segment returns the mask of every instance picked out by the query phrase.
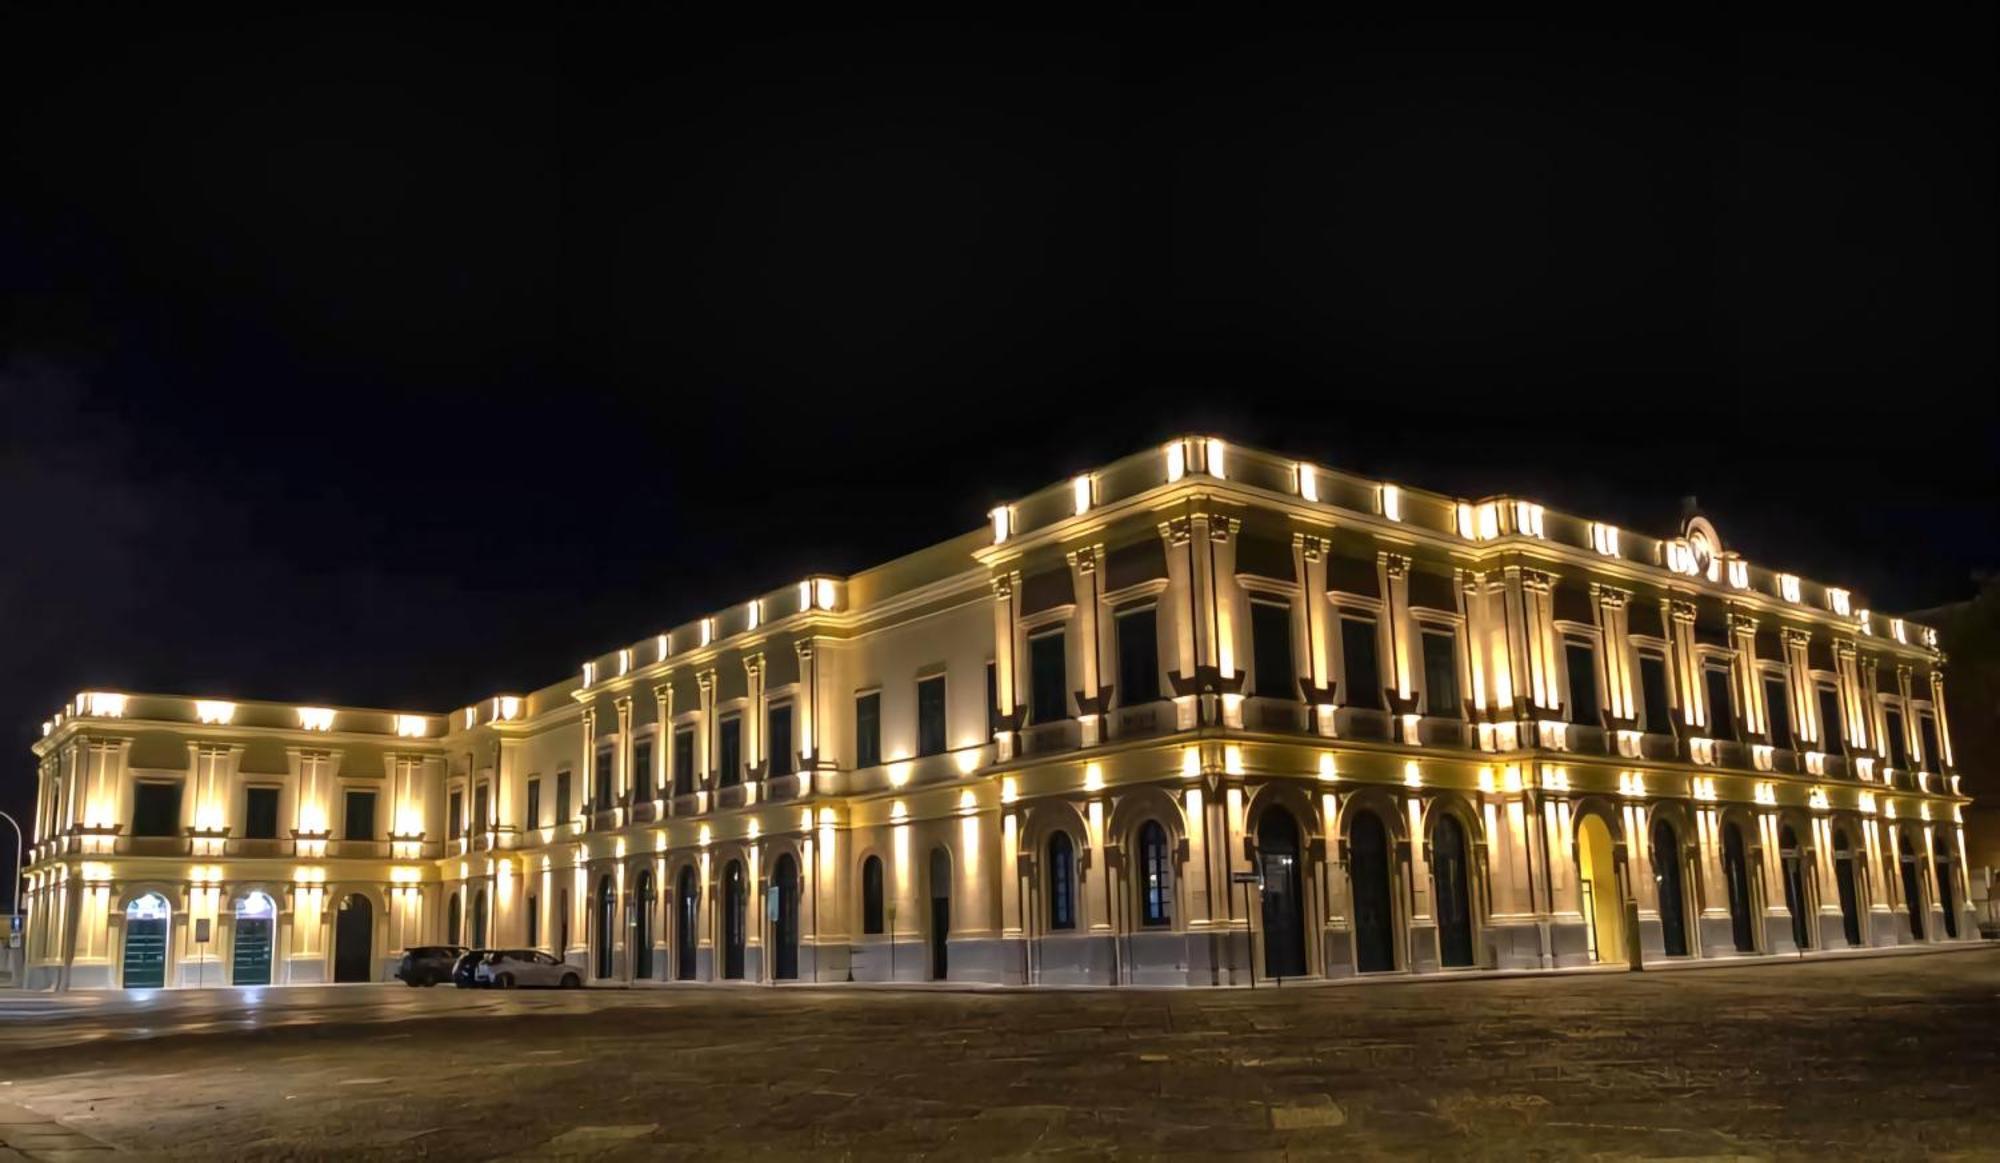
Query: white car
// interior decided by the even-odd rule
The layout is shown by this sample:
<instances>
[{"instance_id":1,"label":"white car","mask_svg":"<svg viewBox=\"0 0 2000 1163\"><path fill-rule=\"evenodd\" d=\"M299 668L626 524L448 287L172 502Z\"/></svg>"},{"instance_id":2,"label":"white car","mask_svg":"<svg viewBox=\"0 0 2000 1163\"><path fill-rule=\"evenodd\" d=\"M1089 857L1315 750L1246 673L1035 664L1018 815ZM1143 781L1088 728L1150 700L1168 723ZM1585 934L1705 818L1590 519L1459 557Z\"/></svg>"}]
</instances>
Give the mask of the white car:
<instances>
[{"instance_id":1,"label":"white car","mask_svg":"<svg viewBox=\"0 0 2000 1163\"><path fill-rule=\"evenodd\" d=\"M582 978L579 970L550 954L536 950L511 949L491 952L474 970L474 981L479 986L503 988L526 987L551 987L569 989L582 987Z\"/></svg>"}]
</instances>

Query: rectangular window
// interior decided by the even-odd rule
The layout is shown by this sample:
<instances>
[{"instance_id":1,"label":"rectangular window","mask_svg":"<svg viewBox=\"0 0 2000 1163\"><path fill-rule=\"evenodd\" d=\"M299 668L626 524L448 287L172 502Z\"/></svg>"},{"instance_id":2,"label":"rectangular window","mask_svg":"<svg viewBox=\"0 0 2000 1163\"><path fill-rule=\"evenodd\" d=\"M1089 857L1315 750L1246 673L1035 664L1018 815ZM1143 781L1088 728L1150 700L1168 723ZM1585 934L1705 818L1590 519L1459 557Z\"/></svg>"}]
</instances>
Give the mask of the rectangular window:
<instances>
[{"instance_id":1,"label":"rectangular window","mask_svg":"<svg viewBox=\"0 0 2000 1163\"><path fill-rule=\"evenodd\" d=\"M1569 692L1568 721L1574 724L1603 725L1597 687L1596 651L1590 642L1566 638L1564 646Z\"/></svg>"},{"instance_id":2,"label":"rectangular window","mask_svg":"<svg viewBox=\"0 0 2000 1163\"><path fill-rule=\"evenodd\" d=\"M490 826L489 805L489 789L484 783L476 788L474 799L474 809L470 827L476 832L486 831Z\"/></svg>"},{"instance_id":3,"label":"rectangular window","mask_svg":"<svg viewBox=\"0 0 2000 1163\"><path fill-rule=\"evenodd\" d=\"M1942 771L1942 755L1936 721L1934 715L1919 713L1919 723L1922 745L1924 750L1923 761L1924 770L1935 772Z\"/></svg>"},{"instance_id":4,"label":"rectangular window","mask_svg":"<svg viewBox=\"0 0 2000 1163\"><path fill-rule=\"evenodd\" d=\"M1158 614L1154 606L1118 612L1115 620L1119 665L1116 695L1121 706L1131 706L1157 701L1160 697L1160 670L1157 643Z\"/></svg>"},{"instance_id":5,"label":"rectangular window","mask_svg":"<svg viewBox=\"0 0 2000 1163\"><path fill-rule=\"evenodd\" d=\"M613 790L614 760L613 752L608 746L597 751L594 763L593 797L591 807L592 812L602 812L613 806L614 796Z\"/></svg>"},{"instance_id":6,"label":"rectangular window","mask_svg":"<svg viewBox=\"0 0 2000 1163\"><path fill-rule=\"evenodd\" d=\"M450 792L448 803L447 836L450 840L460 839L463 833L463 794L461 790L455 789Z\"/></svg>"},{"instance_id":7,"label":"rectangular window","mask_svg":"<svg viewBox=\"0 0 2000 1163\"><path fill-rule=\"evenodd\" d=\"M857 768L871 767L881 763L880 691L872 691L857 696L855 714L855 764Z\"/></svg>"},{"instance_id":8,"label":"rectangular window","mask_svg":"<svg viewBox=\"0 0 2000 1163\"><path fill-rule=\"evenodd\" d=\"M788 701L769 705L767 712L767 745L769 757L769 773L774 776L788 775L794 772L797 758L793 738L793 706Z\"/></svg>"},{"instance_id":9,"label":"rectangular window","mask_svg":"<svg viewBox=\"0 0 2000 1163\"><path fill-rule=\"evenodd\" d=\"M540 795L541 791L541 783L539 778L530 778L526 784L524 827L531 829L542 828Z\"/></svg>"},{"instance_id":10,"label":"rectangular window","mask_svg":"<svg viewBox=\"0 0 2000 1163\"><path fill-rule=\"evenodd\" d=\"M1291 613L1289 606L1257 601L1250 604L1255 693L1262 698L1297 701L1299 697L1298 677L1293 663Z\"/></svg>"},{"instance_id":11,"label":"rectangular window","mask_svg":"<svg viewBox=\"0 0 2000 1163\"><path fill-rule=\"evenodd\" d=\"M1845 736L1843 721L1837 689L1834 685L1824 684L1817 687L1817 699L1820 722L1820 746L1826 752L1836 754L1844 753L1843 741Z\"/></svg>"},{"instance_id":12,"label":"rectangular window","mask_svg":"<svg viewBox=\"0 0 2000 1163\"><path fill-rule=\"evenodd\" d=\"M990 660L986 665L986 691L988 718L988 736L998 733L1001 727L998 693L997 664Z\"/></svg>"},{"instance_id":13,"label":"rectangular window","mask_svg":"<svg viewBox=\"0 0 2000 1163\"><path fill-rule=\"evenodd\" d=\"M372 791L348 791L345 796L344 807L344 838L350 840L362 840L371 841L376 838L376 794Z\"/></svg>"},{"instance_id":14,"label":"rectangular window","mask_svg":"<svg viewBox=\"0 0 2000 1163\"><path fill-rule=\"evenodd\" d=\"M1884 715L1890 761L1890 766L1897 769L1908 769L1910 765L1903 717L1901 711L1895 708L1887 708Z\"/></svg>"},{"instance_id":15,"label":"rectangular window","mask_svg":"<svg viewBox=\"0 0 2000 1163\"><path fill-rule=\"evenodd\" d=\"M1729 668L1723 664L1710 664L1704 667L1704 689L1706 696L1710 737L1735 740L1736 734Z\"/></svg>"},{"instance_id":16,"label":"rectangular window","mask_svg":"<svg viewBox=\"0 0 2000 1163\"><path fill-rule=\"evenodd\" d=\"M632 802L650 801L653 797L652 775L653 759L653 741L649 738L634 742L632 768Z\"/></svg>"},{"instance_id":17,"label":"rectangular window","mask_svg":"<svg viewBox=\"0 0 2000 1163\"><path fill-rule=\"evenodd\" d=\"M1783 749L1793 749L1795 745L1790 718L1791 711L1786 680L1780 676L1765 676L1764 687L1769 741L1772 746Z\"/></svg>"},{"instance_id":18,"label":"rectangular window","mask_svg":"<svg viewBox=\"0 0 2000 1163\"><path fill-rule=\"evenodd\" d=\"M1460 714L1461 703L1456 658L1456 636L1453 630L1426 627L1422 634L1425 691L1429 715L1455 717Z\"/></svg>"},{"instance_id":19,"label":"rectangular window","mask_svg":"<svg viewBox=\"0 0 2000 1163\"><path fill-rule=\"evenodd\" d=\"M718 786L724 787L735 786L741 782L743 775L743 767L741 747L741 719L737 716L731 716L721 720L718 725Z\"/></svg>"},{"instance_id":20,"label":"rectangular window","mask_svg":"<svg viewBox=\"0 0 2000 1163\"><path fill-rule=\"evenodd\" d=\"M181 835L181 785L177 783L141 782L134 785L132 834L136 836L155 837L168 837Z\"/></svg>"},{"instance_id":21,"label":"rectangular window","mask_svg":"<svg viewBox=\"0 0 2000 1163\"><path fill-rule=\"evenodd\" d=\"M245 837L251 839L278 839L280 789L273 787L251 787L246 789Z\"/></svg>"},{"instance_id":22,"label":"rectangular window","mask_svg":"<svg viewBox=\"0 0 2000 1163\"><path fill-rule=\"evenodd\" d=\"M1644 717L1643 730L1655 734L1670 734L1672 729L1667 670L1664 658L1653 654L1640 654L1639 659L1639 671Z\"/></svg>"},{"instance_id":23,"label":"rectangular window","mask_svg":"<svg viewBox=\"0 0 2000 1163\"><path fill-rule=\"evenodd\" d=\"M920 756L940 754L946 750L946 679L942 674L919 680L917 687L918 736L917 751Z\"/></svg>"},{"instance_id":24,"label":"rectangular window","mask_svg":"<svg viewBox=\"0 0 2000 1163\"><path fill-rule=\"evenodd\" d=\"M571 789L572 773L568 771L559 771L556 776L555 805L556 813L554 823L559 824L567 823L573 818Z\"/></svg>"},{"instance_id":25,"label":"rectangular window","mask_svg":"<svg viewBox=\"0 0 2000 1163\"><path fill-rule=\"evenodd\" d=\"M695 767L695 730L691 725L677 728L674 735L673 770L674 793L677 797L694 794L696 772Z\"/></svg>"},{"instance_id":26,"label":"rectangular window","mask_svg":"<svg viewBox=\"0 0 2000 1163\"><path fill-rule=\"evenodd\" d=\"M1067 688L1065 634L1060 630L1030 638L1031 716L1036 724L1058 721L1068 717L1069 694Z\"/></svg>"},{"instance_id":27,"label":"rectangular window","mask_svg":"<svg viewBox=\"0 0 2000 1163\"><path fill-rule=\"evenodd\" d=\"M1382 704L1383 687L1380 680L1377 659L1376 622L1371 618L1342 616L1340 620L1343 669L1343 685L1342 700L1344 705L1379 708Z\"/></svg>"}]
</instances>

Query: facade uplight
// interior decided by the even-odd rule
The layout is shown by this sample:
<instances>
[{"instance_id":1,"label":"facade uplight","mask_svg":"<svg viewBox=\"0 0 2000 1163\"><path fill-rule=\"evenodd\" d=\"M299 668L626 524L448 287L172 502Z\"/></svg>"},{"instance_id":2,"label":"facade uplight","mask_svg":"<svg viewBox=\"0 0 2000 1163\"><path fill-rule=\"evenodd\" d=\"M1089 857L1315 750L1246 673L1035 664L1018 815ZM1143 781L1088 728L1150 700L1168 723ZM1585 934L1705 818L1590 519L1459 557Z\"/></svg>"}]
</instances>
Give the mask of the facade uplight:
<instances>
[{"instance_id":1,"label":"facade uplight","mask_svg":"<svg viewBox=\"0 0 2000 1163\"><path fill-rule=\"evenodd\" d=\"M1826 592L1828 606L1833 612L1841 616L1851 616L1851 595L1848 590L1829 586Z\"/></svg>"},{"instance_id":2,"label":"facade uplight","mask_svg":"<svg viewBox=\"0 0 2000 1163\"><path fill-rule=\"evenodd\" d=\"M1013 532L1013 516L1011 506L1001 505L990 510L989 515L992 525L995 544L1001 544L1007 541Z\"/></svg>"},{"instance_id":3,"label":"facade uplight","mask_svg":"<svg viewBox=\"0 0 2000 1163\"><path fill-rule=\"evenodd\" d=\"M1079 517L1091 510L1095 497L1095 479L1093 475L1085 473L1073 478L1072 487L1073 513Z\"/></svg>"},{"instance_id":4,"label":"facade uplight","mask_svg":"<svg viewBox=\"0 0 2000 1163\"><path fill-rule=\"evenodd\" d=\"M238 706L233 702L210 700L197 700L195 706L198 721L204 724L215 725L227 725L232 722Z\"/></svg>"},{"instance_id":5,"label":"facade uplight","mask_svg":"<svg viewBox=\"0 0 2000 1163\"><path fill-rule=\"evenodd\" d=\"M1786 601L1796 603L1800 601L1800 580L1796 574L1782 573L1778 578L1780 596Z\"/></svg>"},{"instance_id":6,"label":"facade uplight","mask_svg":"<svg viewBox=\"0 0 2000 1163\"><path fill-rule=\"evenodd\" d=\"M1740 559L1732 558L1726 562L1726 573L1729 585L1735 589L1748 589L1750 582L1748 563Z\"/></svg>"},{"instance_id":7,"label":"facade uplight","mask_svg":"<svg viewBox=\"0 0 2000 1163\"><path fill-rule=\"evenodd\" d=\"M1392 521L1399 522L1403 521L1403 510L1400 487L1394 485L1384 484L1379 487L1378 499L1381 513L1384 517Z\"/></svg>"},{"instance_id":8,"label":"facade uplight","mask_svg":"<svg viewBox=\"0 0 2000 1163\"><path fill-rule=\"evenodd\" d=\"M300 727L304 730L318 732L326 732L332 729L336 712L330 707L297 707L297 714Z\"/></svg>"},{"instance_id":9,"label":"facade uplight","mask_svg":"<svg viewBox=\"0 0 2000 1163\"><path fill-rule=\"evenodd\" d=\"M1317 486L1317 473L1313 466L1302 462L1295 466L1296 487L1301 498L1309 502L1318 502L1320 498Z\"/></svg>"},{"instance_id":10,"label":"facade uplight","mask_svg":"<svg viewBox=\"0 0 2000 1163\"><path fill-rule=\"evenodd\" d=\"M425 716L410 714L398 714L395 718L396 733L399 737L412 738L423 738L428 732L428 722Z\"/></svg>"},{"instance_id":11,"label":"facade uplight","mask_svg":"<svg viewBox=\"0 0 2000 1163\"><path fill-rule=\"evenodd\" d=\"M1592 522L1590 528L1593 548L1601 555L1615 557L1619 556L1619 537L1620 531L1617 526L1598 522Z\"/></svg>"}]
</instances>

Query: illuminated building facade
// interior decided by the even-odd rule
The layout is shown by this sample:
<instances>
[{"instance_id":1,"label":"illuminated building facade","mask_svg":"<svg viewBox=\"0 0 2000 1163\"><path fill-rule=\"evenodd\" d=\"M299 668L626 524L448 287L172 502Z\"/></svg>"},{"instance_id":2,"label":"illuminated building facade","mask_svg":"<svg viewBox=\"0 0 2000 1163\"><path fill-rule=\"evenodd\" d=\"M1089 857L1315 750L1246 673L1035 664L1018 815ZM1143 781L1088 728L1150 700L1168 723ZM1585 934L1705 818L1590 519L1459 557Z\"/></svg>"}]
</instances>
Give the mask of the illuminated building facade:
<instances>
[{"instance_id":1,"label":"illuminated building facade","mask_svg":"<svg viewBox=\"0 0 2000 1163\"><path fill-rule=\"evenodd\" d=\"M30 883L29 984L92 987L385 979L402 947L427 943L541 947L567 957L591 982L924 980L1008 983L1234 985L1262 978L1644 966L1933 945L1978 937L1967 905L1962 813L1933 631L1867 611L1852 593L1746 562L1699 516L1662 541L1513 498L1463 500L1190 437L995 508L989 527L850 577L815 576L586 661L570 680L435 715L86 691L44 726Z\"/></svg>"}]
</instances>

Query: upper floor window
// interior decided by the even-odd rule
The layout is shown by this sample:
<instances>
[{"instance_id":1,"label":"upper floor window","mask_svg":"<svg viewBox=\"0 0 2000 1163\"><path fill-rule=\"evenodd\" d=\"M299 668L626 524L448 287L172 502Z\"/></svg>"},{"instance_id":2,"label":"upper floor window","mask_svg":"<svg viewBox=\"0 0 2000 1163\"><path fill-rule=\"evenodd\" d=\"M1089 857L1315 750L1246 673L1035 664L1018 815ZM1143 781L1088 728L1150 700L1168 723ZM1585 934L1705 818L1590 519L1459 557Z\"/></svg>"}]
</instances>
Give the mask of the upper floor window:
<instances>
[{"instance_id":1,"label":"upper floor window","mask_svg":"<svg viewBox=\"0 0 2000 1163\"><path fill-rule=\"evenodd\" d=\"M640 739L634 743L632 765L632 798L634 802L651 800L653 796L652 784L653 750L652 739Z\"/></svg>"},{"instance_id":2,"label":"upper floor window","mask_svg":"<svg viewBox=\"0 0 2000 1163\"><path fill-rule=\"evenodd\" d=\"M1885 710L1884 719L1891 767L1906 770L1909 766L1908 742L1905 732L1903 715L1898 708L1890 707Z\"/></svg>"},{"instance_id":3,"label":"upper floor window","mask_svg":"<svg viewBox=\"0 0 2000 1163\"><path fill-rule=\"evenodd\" d=\"M1060 720L1068 716L1068 687L1066 669L1065 636L1063 631L1057 630L1038 635L1030 640L1031 715L1035 723L1045 723Z\"/></svg>"},{"instance_id":4,"label":"upper floor window","mask_svg":"<svg viewBox=\"0 0 2000 1163\"><path fill-rule=\"evenodd\" d=\"M280 790L276 787L253 787L246 788L244 836L250 839L278 839Z\"/></svg>"},{"instance_id":5,"label":"upper floor window","mask_svg":"<svg viewBox=\"0 0 2000 1163\"><path fill-rule=\"evenodd\" d=\"M345 794L344 809L344 839L372 841L376 836L376 794L372 791L360 791L350 790Z\"/></svg>"},{"instance_id":6,"label":"upper floor window","mask_svg":"<svg viewBox=\"0 0 2000 1163\"><path fill-rule=\"evenodd\" d=\"M1429 715L1455 717L1460 714L1461 705L1456 660L1456 634L1452 629L1426 626L1421 635L1423 657L1425 692Z\"/></svg>"},{"instance_id":7,"label":"upper floor window","mask_svg":"<svg viewBox=\"0 0 2000 1163\"><path fill-rule=\"evenodd\" d=\"M595 754L592 810L601 812L610 808L613 802L614 755L610 747L602 747Z\"/></svg>"},{"instance_id":8,"label":"upper floor window","mask_svg":"<svg viewBox=\"0 0 2000 1163\"><path fill-rule=\"evenodd\" d=\"M1765 676L1763 682L1765 698L1769 741L1772 746L1783 749L1793 749L1795 745L1791 721L1791 710L1787 683L1782 675L1772 674Z\"/></svg>"},{"instance_id":9,"label":"upper floor window","mask_svg":"<svg viewBox=\"0 0 2000 1163\"><path fill-rule=\"evenodd\" d=\"M1289 606L1254 600L1250 605L1255 693L1263 698L1293 700L1299 697L1298 677L1293 663L1291 613Z\"/></svg>"},{"instance_id":10,"label":"upper floor window","mask_svg":"<svg viewBox=\"0 0 2000 1163\"><path fill-rule=\"evenodd\" d=\"M1142 923L1148 926L1164 926L1171 922L1172 874L1165 830L1159 822L1149 820L1140 828L1139 851Z\"/></svg>"},{"instance_id":11,"label":"upper floor window","mask_svg":"<svg viewBox=\"0 0 2000 1163\"><path fill-rule=\"evenodd\" d=\"M177 783L142 781L133 786L132 836L165 837L181 835L181 785Z\"/></svg>"},{"instance_id":12,"label":"upper floor window","mask_svg":"<svg viewBox=\"0 0 2000 1163\"><path fill-rule=\"evenodd\" d=\"M1585 639L1567 637L1564 641L1564 654L1567 674L1569 697L1567 711L1569 722L1582 725L1601 725L1602 721L1598 698L1596 653L1593 643Z\"/></svg>"},{"instance_id":13,"label":"upper floor window","mask_svg":"<svg viewBox=\"0 0 2000 1163\"><path fill-rule=\"evenodd\" d=\"M1149 605L1141 608L1120 611L1115 618L1119 667L1115 694L1121 705L1130 706L1156 701L1160 698L1159 661L1157 642L1158 617L1156 607Z\"/></svg>"},{"instance_id":14,"label":"upper floor window","mask_svg":"<svg viewBox=\"0 0 2000 1163\"><path fill-rule=\"evenodd\" d=\"M447 838L451 840L458 840L463 833L463 794L461 789L454 789L449 793L448 801Z\"/></svg>"},{"instance_id":15,"label":"upper floor window","mask_svg":"<svg viewBox=\"0 0 2000 1163\"><path fill-rule=\"evenodd\" d=\"M489 810L489 787L482 783L477 786L474 796L474 810L470 827L476 832L486 831L491 825Z\"/></svg>"},{"instance_id":16,"label":"upper floor window","mask_svg":"<svg viewBox=\"0 0 2000 1163\"><path fill-rule=\"evenodd\" d=\"M1383 692L1377 660L1376 621L1372 618L1343 615L1340 620L1343 669L1343 705L1380 708Z\"/></svg>"},{"instance_id":17,"label":"upper floor window","mask_svg":"<svg viewBox=\"0 0 2000 1163\"><path fill-rule=\"evenodd\" d=\"M1643 730L1655 734L1670 734L1672 730L1668 677L1664 656L1652 653L1641 653L1638 658L1642 705L1644 717Z\"/></svg>"},{"instance_id":18,"label":"upper floor window","mask_svg":"<svg viewBox=\"0 0 2000 1163\"><path fill-rule=\"evenodd\" d=\"M1816 688L1821 748L1829 753L1842 753L1845 733L1843 729L1843 719L1836 685L1829 683L1821 683Z\"/></svg>"},{"instance_id":19,"label":"upper floor window","mask_svg":"<svg viewBox=\"0 0 2000 1163\"><path fill-rule=\"evenodd\" d=\"M793 708L790 702L778 702L770 705L767 710L767 744L770 774L775 776L790 775L795 769L796 752L793 737Z\"/></svg>"},{"instance_id":20,"label":"upper floor window","mask_svg":"<svg viewBox=\"0 0 2000 1163\"><path fill-rule=\"evenodd\" d=\"M555 805L555 823L561 824L572 820L572 773L566 770L561 770L556 774Z\"/></svg>"},{"instance_id":21,"label":"upper floor window","mask_svg":"<svg viewBox=\"0 0 2000 1163\"><path fill-rule=\"evenodd\" d=\"M946 750L946 682L944 674L921 679L917 685L917 753L924 756L939 754Z\"/></svg>"},{"instance_id":22,"label":"upper floor window","mask_svg":"<svg viewBox=\"0 0 2000 1163\"><path fill-rule=\"evenodd\" d=\"M530 778L526 784L524 826L532 829L541 827L541 804L540 800L541 782L539 778Z\"/></svg>"},{"instance_id":23,"label":"upper floor window","mask_svg":"<svg viewBox=\"0 0 2000 1163\"><path fill-rule=\"evenodd\" d=\"M1709 661L1703 668L1704 692L1706 696L1709 727L1711 738L1736 739L1734 707L1729 664L1719 661Z\"/></svg>"},{"instance_id":24,"label":"upper floor window","mask_svg":"<svg viewBox=\"0 0 2000 1163\"><path fill-rule=\"evenodd\" d=\"M1075 927L1074 870L1075 861L1073 844L1067 833L1059 831L1052 836L1049 845L1048 865L1049 885L1049 925L1052 930L1070 930Z\"/></svg>"},{"instance_id":25,"label":"upper floor window","mask_svg":"<svg viewBox=\"0 0 2000 1163\"><path fill-rule=\"evenodd\" d=\"M1923 765L1925 770L1935 772L1942 770L1942 754L1936 720L1933 714L1920 712L1918 718L1923 751Z\"/></svg>"},{"instance_id":26,"label":"upper floor window","mask_svg":"<svg viewBox=\"0 0 2000 1163\"><path fill-rule=\"evenodd\" d=\"M857 696L855 714L855 766L859 768L875 766L881 763L881 738L880 691L871 691Z\"/></svg>"},{"instance_id":27,"label":"upper floor window","mask_svg":"<svg viewBox=\"0 0 2000 1163\"><path fill-rule=\"evenodd\" d=\"M881 934L884 930L884 898L883 863L879 857L871 855L864 861L862 871L863 903L863 929L865 934Z\"/></svg>"},{"instance_id":28,"label":"upper floor window","mask_svg":"<svg viewBox=\"0 0 2000 1163\"><path fill-rule=\"evenodd\" d=\"M741 716L730 716L720 720L717 727L718 779L718 786L726 787L738 785L743 777L743 766L741 748Z\"/></svg>"},{"instance_id":29,"label":"upper floor window","mask_svg":"<svg viewBox=\"0 0 2000 1163\"><path fill-rule=\"evenodd\" d=\"M691 725L676 729L673 742L673 789L676 797L694 794L696 777L695 764L695 730Z\"/></svg>"}]
</instances>

